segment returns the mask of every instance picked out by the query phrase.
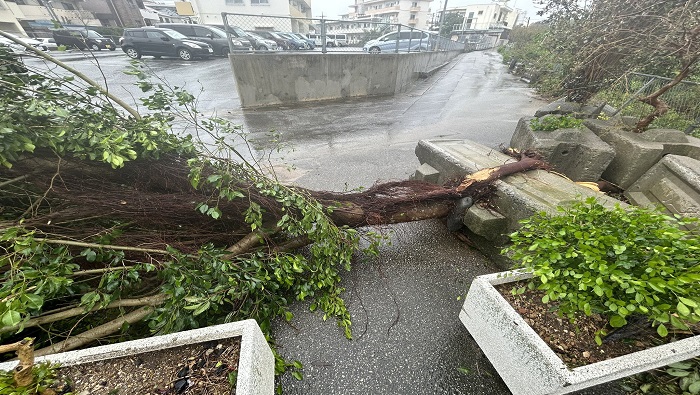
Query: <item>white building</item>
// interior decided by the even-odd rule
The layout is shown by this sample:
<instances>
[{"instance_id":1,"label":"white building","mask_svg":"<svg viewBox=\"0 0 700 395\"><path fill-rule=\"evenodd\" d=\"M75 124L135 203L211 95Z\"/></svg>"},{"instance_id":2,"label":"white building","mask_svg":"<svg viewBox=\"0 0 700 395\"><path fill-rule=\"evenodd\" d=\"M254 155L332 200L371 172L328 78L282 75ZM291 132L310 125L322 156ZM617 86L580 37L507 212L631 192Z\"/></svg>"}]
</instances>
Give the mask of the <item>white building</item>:
<instances>
[{"instance_id":1,"label":"white building","mask_svg":"<svg viewBox=\"0 0 700 395\"><path fill-rule=\"evenodd\" d=\"M370 18L377 18L385 23L400 24L421 29L428 29L430 20L430 4L433 0L354 0L354 4L349 6L353 11L348 15L349 19Z\"/></svg>"},{"instance_id":2,"label":"white building","mask_svg":"<svg viewBox=\"0 0 700 395\"><path fill-rule=\"evenodd\" d=\"M311 0L192 0L185 2L176 2L179 11L183 5L177 3L189 3L193 11L192 19L202 24L223 24L221 12L240 14L248 14L266 16L277 16L282 18L233 17L233 23L247 30L273 30L292 31L305 33L309 31L309 27L312 23ZM309 21L293 19L289 18L308 18Z\"/></svg>"},{"instance_id":3,"label":"white building","mask_svg":"<svg viewBox=\"0 0 700 395\"><path fill-rule=\"evenodd\" d=\"M46 31L54 26L52 19L66 25L80 25L101 26L100 20L96 19L93 13L83 9L83 0L75 0L49 1L43 0L0 0L0 28L4 31L23 34Z\"/></svg>"},{"instance_id":4,"label":"white building","mask_svg":"<svg viewBox=\"0 0 700 395\"><path fill-rule=\"evenodd\" d=\"M479 30L502 29L512 29L518 21L521 11L499 3L492 3L488 4L477 4L458 7L448 7L446 11L446 15L457 13L463 17L461 26L453 26L453 30ZM439 10L434 15L434 23L439 20L443 10Z\"/></svg>"}]
</instances>

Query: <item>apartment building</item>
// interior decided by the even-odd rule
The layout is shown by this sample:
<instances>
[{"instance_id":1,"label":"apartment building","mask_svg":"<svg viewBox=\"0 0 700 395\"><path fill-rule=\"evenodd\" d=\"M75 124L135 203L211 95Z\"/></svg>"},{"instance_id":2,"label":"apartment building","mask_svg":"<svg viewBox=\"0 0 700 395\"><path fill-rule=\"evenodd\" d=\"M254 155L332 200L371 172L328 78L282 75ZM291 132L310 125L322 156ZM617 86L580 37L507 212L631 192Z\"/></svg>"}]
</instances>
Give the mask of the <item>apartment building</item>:
<instances>
[{"instance_id":1,"label":"apartment building","mask_svg":"<svg viewBox=\"0 0 700 395\"><path fill-rule=\"evenodd\" d=\"M512 29L518 21L521 11L507 6L504 4L494 2L487 4L479 4L457 7L448 7L445 14L458 14L463 17L461 26L453 26L453 30L469 30ZM439 21L442 9L435 13L434 21Z\"/></svg>"},{"instance_id":2,"label":"apartment building","mask_svg":"<svg viewBox=\"0 0 700 395\"><path fill-rule=\"evenodd\" d=\"M433 0L354 0L354 4L349 7L354 10L348 16L349 19L370 18L377 18L385 23L400 24L421 29L428 29L430 20L430 4Z\"/></svg>"},{"instance_id":3,"label":"apartment building","mask_svg":"<svg viewBox=\"0 0 700 395\"><path fill-rule=\"evenodd\" d=\"M58 1L40 0L0 0L0 23L4 31L14 32L24 35L44 31L54 26L52 19L66 25L88 25L99 26L100 22L91 11L84 10L84 0L62 0Z\"/></svg>"},{"instance_id":4,"label":"apartment building","mask_svg":"<svg viewBox=\"0 0 700 395\"><path fill-rule=\"evenodd\" d=\"M134 27L144 26L144 23L141 11L144 7L142 0L84 0L83 8L88 11L91 11L103 26Z\"/></svg>"},{"instance_id":5,"label":"apartment building","mask_svg":"<svg viewBox=\"0 0 700 395\"><path fill-rule=\"evenodd\" d=\"M223 24L221 12L270 16L278 16L284 18L247 18L246 23L240 23L244 29L257 30L273 30L292 31L305 33L309 31L311 21L288 19L291 18L312 18L311 0L191 0L183 3L190 3L193 11L193 19L202 24Z\"/></svg>"}]
</instances>

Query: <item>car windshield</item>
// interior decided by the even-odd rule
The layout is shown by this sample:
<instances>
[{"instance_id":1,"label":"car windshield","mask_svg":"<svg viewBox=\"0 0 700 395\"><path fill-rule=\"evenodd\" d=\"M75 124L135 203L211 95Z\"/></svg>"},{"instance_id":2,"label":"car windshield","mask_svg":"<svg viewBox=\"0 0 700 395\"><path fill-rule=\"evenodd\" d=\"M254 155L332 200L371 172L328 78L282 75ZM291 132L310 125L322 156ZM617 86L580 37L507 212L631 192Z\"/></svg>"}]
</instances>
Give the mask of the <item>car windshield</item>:
<instances>
[{"instance_id":1,"label":"car windshield","mask_svg":"<svg viewBox=\"0 0 700 395\"><path fill-rule=\"evenodd\" d=\"M100 34L92 30L87 30L87 37L90 38L102 38L104 37Z\"/></svg>"},{"instance_id":2,"label":"car windshield","mask_svg":"<svg viewBox=\"0 0 700 395\"><path fill-rule=\"evenodd\" d=\"M250 34L246 32L240 28L236 26L229 26L229 30L230 29L234 32L240 37L244 37Z\"/></svg>"},{"instance_id":3,"label":"car windshield","mask_svg":"<svg viewBox=\"0 0 700 395\"><path fill-rule=\"evenodd\" d=\"M282 39L284 38L279 35L279 34L272 32L268 32L272 38L273 37L278 39Z\"/></svg>"},{"instance_id":4,"label":"car windshield","mask_svg":"<svg viewBox=\"0 0 700 395\"><path fill-rule=\"evenodd\" d=\"M247 35L257 40L264 40L264 38L254 33L252 33L248 32Z\"/></svg>"},{"instance_id":5,"label":"car windshield","mask_svg":"<svg viewBox=\"0 0 700 395\"><path fill-rule=\"evenodd\" d=\"M227 35L225 31L221 29L214 27L210 26L209 29L217 35L219 36L217 37L225 38Z\"/></svg>"},{"instance_id":6,"label":"car windshield","mask_svg":"<svg viewBox=\"0 0 700 395\"><path fill-rule=\"evenodd\" d=\"M176 31L168 29L163 29L162 32L168 36L174 39L186 39L188 38L184 35Z\"/></svg>"}]
</instances>

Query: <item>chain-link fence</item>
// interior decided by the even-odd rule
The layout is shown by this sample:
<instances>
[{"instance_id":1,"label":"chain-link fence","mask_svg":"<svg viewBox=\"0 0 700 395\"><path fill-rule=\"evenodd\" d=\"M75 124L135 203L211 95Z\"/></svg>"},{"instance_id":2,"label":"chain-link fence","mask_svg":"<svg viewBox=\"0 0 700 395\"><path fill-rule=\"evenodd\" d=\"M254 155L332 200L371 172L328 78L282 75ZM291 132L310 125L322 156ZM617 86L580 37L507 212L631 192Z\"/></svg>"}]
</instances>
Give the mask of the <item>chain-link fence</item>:
<instances>
[{"instance_id":1,"label":"chain-link fence","mask_svg":"<svg viewBox=\"0 0 700 395\"><path fill-rule=\"evenodd\" d=\"M271 50L294 51L340 52L395 53L460 50L466 50L466 42L458 42L431 32L400 24L385 23L373 18L353 20L339 20L311 18L283 17L228 13L222 13L223 23L222 27L229 35L231 39L241 41L246 46L250 45L257 53Z\"/></svg>"},{"instance_id":2,"label":"chain-link fence","mask_svg":"<svg viewBox=\"0 0 700 395\"><path fill-rule=\"evenodd\" d=\"M646 74L632 73L604 91L599 93L596 98L599 101L604 101L617 108L620 114L641 117L648 115L653 111L652 107L637 100L654 92L669 82L669 78ZM669 105L669 111L653 122L652 126L659 128L669 128L682 130L689 134L700 125L700 84L695 82L683 81L666 92L659 98Z\"/></svg>"}]
</instances>

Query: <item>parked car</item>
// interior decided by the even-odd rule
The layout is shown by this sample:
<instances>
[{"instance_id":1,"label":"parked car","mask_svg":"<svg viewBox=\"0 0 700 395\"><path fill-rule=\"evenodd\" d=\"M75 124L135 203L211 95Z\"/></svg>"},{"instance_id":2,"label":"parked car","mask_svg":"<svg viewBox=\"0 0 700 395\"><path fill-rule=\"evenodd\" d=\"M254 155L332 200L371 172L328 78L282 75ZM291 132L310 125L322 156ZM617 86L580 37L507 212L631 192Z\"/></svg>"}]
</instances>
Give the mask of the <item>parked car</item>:
<instances>
[{"instance_id":1,"label":"parked car","mask_svg":"<svg viewBox=\"0 0 700 395\"><path fill-rule=\"evenodd\" d=\"M289 39L298 44L299 49L315 49L315 42L302 35L302 34L290 32L276 32L284 37Z\"/></svg>"},{"instance_id":2,"label":"parked car","mask_svg":"<svg viewBox=\"0 0 700 395\"><path fill-rule=\"evenodd\" d=\"M250 37L248 33L239 27L230 25L228 27L224 25L207 25L210 26L216 27L226 32L228 29L228 33L232 36L241 41L258 50L258 48L254 39Z\"/></svg>"},{"instance_id":3,"label":"parked car","mask_svg":"<svg viewBox=\"0 0 700 395\"><path fill-rule=\"evenodd\" d=\"M26 37L19 36L11 33L6 32L4 33L22 42L23 43L33 47L44 51L48 50L48 49L41 41L34 39ZM4 39L10 42L12 42L12 41L8 39ZM18 45L17 44L13 42L14 45ZM26 51L26 48L22 48L25 49Z\"/></svg>"},{"instance_id":4,"label":"parked car","mask_svg":"<svg viewBox=\"0 0 700 395\"><path fill-rule=\"evenodd\" d=\"M301 39L297 37L292 33L275 31L274 33L282 37L283 38L288 40L289 45L289 49L298 50L305 50L310 48L310 47L306 40Z\"/></svg>"},{"instance_id":5,"label":"parked car","mask_svg":"<svg viewBox=\"0 0 700 395\"><path fill-rule=\"evenodd\" d=\"M215 55L226 56L230 51L229 45L226 32L216 27L203 25L189 24L163 23L155 25L158 27L170 29L174 30L194 40L206 43L212 46ZM243 40L231 37L231 43L234 51L251 50L254 49L248 40Z\"/></svg>"},{"instance_id":6,"label":"parked car","mask_svg":"<svg viewBox=\"0 0 700 395\"><path fill-rule=\"evenodd\" d=\"M120 41L122 49L128 56L135 59L139 59L144 55L149 55L158 58L164 56L179 57L180 59L189 61L195 58L207 58L213 55L213 49L209 44L198 41L192 40L177 31L169 29L152 27L145 27L141 28L129 28L124 30L124 33Z\"/></svg>"},{"instance_id":7,"label":"parked car","mask_svg":"<svg viewBox=\"0 0 700 395\"><path fill-rule=\"evenodd\" d=\"M254 33L246 32L250 38L254 39L254 46L256 50L262 51L275 50L279 49L279 48L276 42L270 39L266 39Z\"/></svg>"},{"instance_id":8,"label":"parked car","mask_svg":"<svg viewBox=\"0 0 700 395\"><path fill-rule=\"evenodd\" d=\"M57 45L62 45L68 47L74 47L82 50L87 49L95 51L99 51L103 49L108 49L112 51L116 50L116 43L110 38L104 37L95 31L88 29L57 29L52 31L53 37Z\"/></svg>"},{"instance_id":9,"label":"parked car","mask_svg":"<svg viewBox=\"0 0 700 395\"><path fill-rule=\"evenodd\" d=\"M37 38L37 40L41 42L46 48L46 50L58 50L58 46L56 43L54 38Z\"/></svg>"},{"instance_id":10,"label":"parked car","mask_svg":"<svg viewBox=\"0 0 700 395\"><path fill-rule=\"evenodd\" d=\"M306 42L311 50L315 49L316 45L315 40L309 38L300 33L289 33L292 35Z\"/></svg>"},{"instance_id":11,"label":"parked car","mask_svg":"<svg viewBox=\"0 0 700 395\"><path fill-rule=\"evenodd\" d=\"M4 47L8 49L9 49L9 51L15 54L22 54L26 51L25 47L16 43L15 42L4 37L0 37L0 47Z\"/></svg>"},{"instance_id":12,"label":"parked car","mask_svg":"<svg viewBox=\"0 0 700 395\"><path fill-rule=\"evenodd\" d=\"M420 51L429 50L431 43L431 39L428 33L421 31L403 31L401 32L394 32L386 34L374 40L368 41L363 47L363 51L374 54L384 52L396 52L398 42L398 52Z\"/></svg>"},{"instance_id":13,"label":"parked car","mask_svg":"<svg viewBox=\"0 0 700 395\"><path fill-rule=\"evenodd\" d=\"M248 33L252 33L267 39L274 41L278 46L280 48L287 50L292 48L292 46L289 39L287 39L279 35L275 32L262 30L254 30L252 31L248 31Z\"/></svg>"}]
</instances>

